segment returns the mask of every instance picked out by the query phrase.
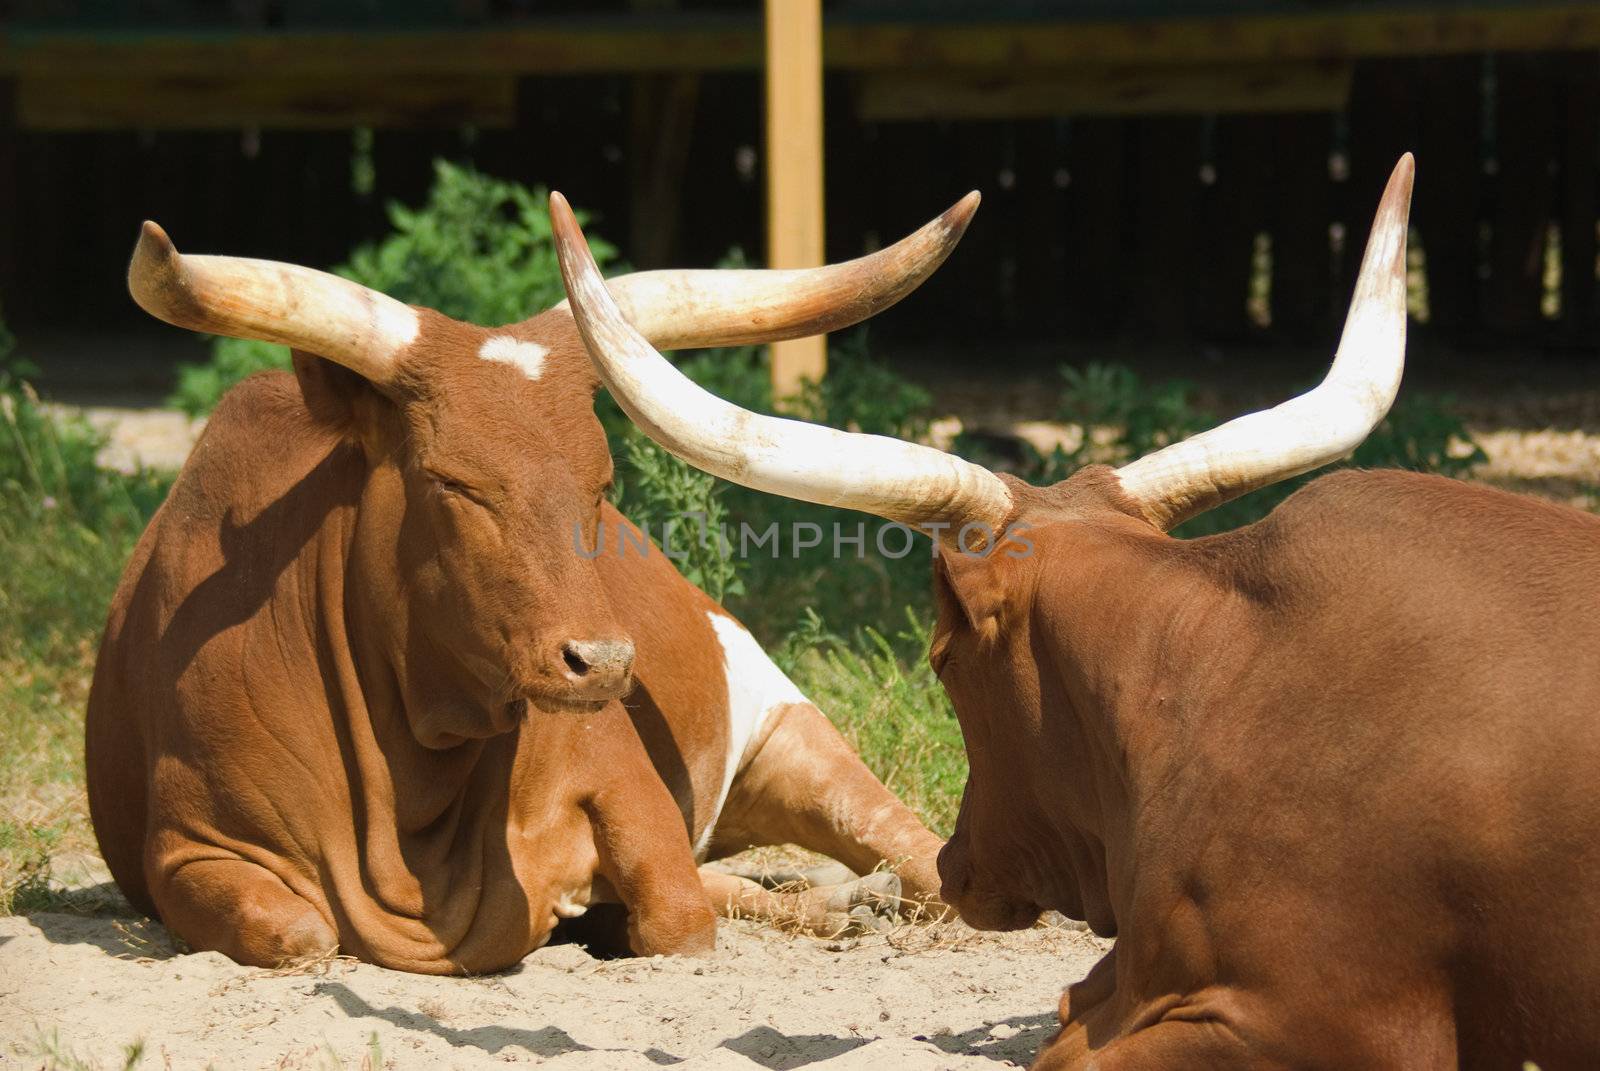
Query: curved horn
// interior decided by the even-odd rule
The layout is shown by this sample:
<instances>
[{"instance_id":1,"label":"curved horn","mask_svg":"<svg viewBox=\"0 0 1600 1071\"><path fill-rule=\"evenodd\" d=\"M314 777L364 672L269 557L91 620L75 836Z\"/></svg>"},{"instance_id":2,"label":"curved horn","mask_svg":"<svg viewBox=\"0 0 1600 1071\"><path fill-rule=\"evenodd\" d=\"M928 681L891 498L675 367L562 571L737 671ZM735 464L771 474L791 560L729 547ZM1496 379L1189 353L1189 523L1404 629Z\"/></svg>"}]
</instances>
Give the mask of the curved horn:
<instances>
[{"instance_id":1,"label":"curved horn","mask_svg":"<svg viewBox=\"0 0 1600 1071\"><path fill-rule=\"evenodd\" d=\"M1145 516L1162 530L1244 493L1342 458L1359 446L1384 417L1396 396L1403 370L1406 329L1406 257L1408 214L1414 175L1414 158L1407 152L1396 165L1378 208L1338 351L1329 373L1318 387L1271 409L1249 414L1131 462L1117 470L1123 489L1136 500Z\"/></svg>"},{"instance_id":2,"label":"curved horn","mask_svg":"<svg viewBox=\"0 0 1600 1071\"><path fill-rule=\"evenodd\" d=\"M405 304L343 278L312 269L278 262L219 256L180 255L160 225L146 221L127 272L130 294L144 310L169 323L191 330L283 344L333 360L378 384L391 380L398 356L418 335L419 314Z\"/></svg>"},{"instance_id":3,"label":"curved horn","mask_svg":"<svg viewBox=\"0 0 1600 1071\"><path fill-rule=\"evenodd\" d=\"M666 270L632 273L607 280L607 288L626 319L655 347L666 350L772 342L835 331L865 320L902 299L933 273L958 243L979 204L980 195L974 190L933 221L893 245L855 260L818 268L747 270Z\"/></svg>"},{"instance_id":4,"label":"curved horn","mask_svg":"<svg viewBox=\"0 0 1600 1071\"><path fill-rule=\"evenodd\" d=\"M946 538L957 538L962 523L983 523L991 534L1002 531L1014 507L1006 484L988 470L931 448L886 437L845 432L818 425L749 412L711 395L679 372L627 321L600 275L578 225L563 196L551 195L551 215L559 257L574 316L599 376L631 419L655 441L693 466L748 487L824 505L854 508L911 525L944 520L957 527Z\"/></svg>"}]
</instances>

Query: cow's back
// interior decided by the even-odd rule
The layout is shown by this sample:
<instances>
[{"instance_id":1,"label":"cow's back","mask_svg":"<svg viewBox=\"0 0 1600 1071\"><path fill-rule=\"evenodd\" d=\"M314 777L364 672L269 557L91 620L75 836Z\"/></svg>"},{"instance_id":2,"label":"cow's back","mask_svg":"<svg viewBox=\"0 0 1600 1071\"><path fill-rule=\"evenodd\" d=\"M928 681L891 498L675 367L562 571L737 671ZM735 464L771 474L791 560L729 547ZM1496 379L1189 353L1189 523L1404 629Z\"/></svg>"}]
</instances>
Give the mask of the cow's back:
<instances>
[{"instance_id":1,"label":"cow's back","mask_svg":"<svg viewBox=\"0 0 1600 1071\"><path fill-rule=\"evenodd\" d=\"M1545 502L1435 477L1396 472L1350 472L1317 480L1232 546L1239 584L1263 609L1265 643L1230 701L1229 718L1254 717L1250 752L1216 760L1235 767L1231 785L1269 786L1249 824L1251 848L1270 883L1298 873L1332 944L1367 932L1384 947L1383 962L1404 963L1411 952L1416 983L1429 972L1448 977L1463 1051L1525 1059L1538 1038L1556 1046L1537 1050L1554 1067L1600 1043L1600 915L1600 719L1600 518Z\"/></svg>"}]
</instances>

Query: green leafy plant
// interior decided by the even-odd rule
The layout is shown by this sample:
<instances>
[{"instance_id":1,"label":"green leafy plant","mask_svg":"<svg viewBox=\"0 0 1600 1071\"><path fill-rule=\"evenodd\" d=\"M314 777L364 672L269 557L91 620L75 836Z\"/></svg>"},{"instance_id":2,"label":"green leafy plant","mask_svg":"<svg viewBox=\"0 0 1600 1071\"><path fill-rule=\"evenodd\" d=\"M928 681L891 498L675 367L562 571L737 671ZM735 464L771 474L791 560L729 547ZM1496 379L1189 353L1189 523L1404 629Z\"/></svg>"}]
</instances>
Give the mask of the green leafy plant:
<instances>
[{"instance_id":1,"label":"green leafy plant","mask_svg":"<svg viewBox=\"0 0 1600 1071\"><path fill-rule=\"evenodd\" d=\"M1119 429L1118 445L1128 456L1137 456L1202 430L1209 416L1191 406L1192 384L1182 380L1170 380L1146 386L1133 370L1124 365L1093 362L1083 367L1064 366L1058 371L1064 382L1058 405L1058 418L1085 428L1114 427ZM1090 438L1086 434L1078 453L1088 449Z\"/></svg>"},{"instance_id":2,"label":"green leafy plant","mask_svg":"<svg viewBox=\"0 0 1600 1071\"><path fill-rule=\"evenodd\" d=\"M387 208L392 231L383 240L357 248L346 263L332 269L335 273L406 302L430 307L457 319L488 326L520 321L562 300L564 291L552 238L545 190L483 175L472 168L436 160L435 181L425 204L415 209L393 202ZM207 414L230 387L256 371L289 367L287 348L255 341L217 339L209 362L180 368L178 386L170 402L191 415ZM615 259L615 249L603 240L590 238L591 249L600 265Z\"/></svg>"},{"instance_id":3,"label":"green leafy plant","mask_svg":"<svg viewBox=\"0 0 1600 1071\"><path fill-rule=\"evenodd\" d=\"M639 432L633 431L624 438L622 452L628 473L617 494L627 517L661 543L657 549L672 556L679 572L720 604L729 596L743 594L745 589L741 575L745 563L735 557L735 548L726 534L728 513L714 478L672 457ZM620 549L612 545L606 552L619 553Z\"/></svg>"},{"instance_id":4,"label":"green leafy plant","mask_svg":"<svg viewBox=\"0 0 1600 1071\"><path fill-rule=\"evenodd\" d=\"M820 381L805 381L794 413L802 418L854 431L917 440L927 433L933 397L924 388L901 377L870 354L867 331L863 328L845 337L831 352L829 373Z\"/></svg>"}]
</instances>

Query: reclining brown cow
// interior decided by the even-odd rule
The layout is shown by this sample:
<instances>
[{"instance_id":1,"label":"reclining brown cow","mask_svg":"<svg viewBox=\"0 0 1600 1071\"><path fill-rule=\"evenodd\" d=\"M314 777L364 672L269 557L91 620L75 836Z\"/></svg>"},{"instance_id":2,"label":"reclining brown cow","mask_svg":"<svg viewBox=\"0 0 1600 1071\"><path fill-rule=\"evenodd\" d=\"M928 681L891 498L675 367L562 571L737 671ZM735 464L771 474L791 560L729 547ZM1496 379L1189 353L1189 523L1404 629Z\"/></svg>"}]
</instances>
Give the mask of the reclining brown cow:
<instances>
[{"instance_id":1,"label":"reclining brown cow","mask_svg":"<svg viewBox=\"0 0 1600 1071\"><path fill-rule=\"evenodd\" d=\"M555 215L572 306L603 379L640 426L679 456L729 479L811 501L844 504L905 523L949 522L934 578L941 611L929 655L959 713L972 769L955 832L940 861L946 900L977 927L1014 929L1055 908L1119 939L1113 951L1061 1001L1061 1028L1037 1068L1293 1068L1596 1067L1600 1052L1600 518L1546 502L1406 471L1340 472L1309 484L1257 525L1189 542L1165 535L1174 524L1236 495L1348 454L1384 416L1398 387L1404 350L1406 224L1413 164L1404 158L1381 203L1337 359L1325 383L1305 396L1155 452L1120 469L1089 468L1050 488L1035 488L925 448L737 412L686 382L616 315L560 202ZM955 546L965 523L969 548L1017 523L1029 528L980 558Z\"/></svg>"},{"instance_id":2,"label":"reclining brown cow","mask_svg":"<svg viewBox=\"0 0 1600 1071\"><path fill-rule=\"evenodd\" d=\"M783 897L696 864L758 844L796 841L864 873L892 863L909 898L936 897L938 840L878 782L737 621L679 576L660 551L591 554L603 524L614 547L624 521L605 499L613 469L592 403L596 380L564 305L515 326L487 329L411 307L333 276L284 264L178 254L159 228L147 223L129 270L132 294L152 314L186 328L290 344L296 371L253 377L226 396L134 554L115 598L90 697L87 724L88 796L101 850L123 892L195 946L261 966L333 949L406 971L449 973L504 968L546 941L557 922L606 900L626 905L630 946L639 954L704 950L714 941L714 907L784 914L818 927L857 901L900 891L892 875ZM901 243L857 262L809 272L652 272L612 281L633 322L658 345L692 347L796 337L857 321L910 292L953 248L977 203L970 198Z\"/></svg>"}]
</instances>

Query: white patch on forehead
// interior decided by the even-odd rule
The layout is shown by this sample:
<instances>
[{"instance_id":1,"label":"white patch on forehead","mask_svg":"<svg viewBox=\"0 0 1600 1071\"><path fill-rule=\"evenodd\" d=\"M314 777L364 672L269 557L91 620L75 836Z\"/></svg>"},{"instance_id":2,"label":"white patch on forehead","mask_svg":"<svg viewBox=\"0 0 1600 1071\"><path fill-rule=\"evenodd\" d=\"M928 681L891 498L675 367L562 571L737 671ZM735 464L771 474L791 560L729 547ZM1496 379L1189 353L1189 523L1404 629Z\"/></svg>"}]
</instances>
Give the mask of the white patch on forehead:
<instances>
[{"instance_id":1,"label":"white patch on forehead","mask_svg":"<svg viewBox=\"0 0 1600 1071\"><path fill-rule=\"evenodd\" d=\"M732 618L714 611L707 611L707 616L723 650L729 725L729 740L724 780L714 813L695 846L697 859L702 859L747 749L760 734L771 712L778 707L808 702L805 696L771 660L751 634Z\"/></svg>"},{"instance_id":2,"label":"white patch on forehead","mask_svg":"<svg viewBox=\"0 0 1600 1071\"><path fill-rule=\"evenodd\" d=\"M480 346L479 357L485 360L497 361L517 367L531 380L537 380L542 372L548 348L538 343L519 339L506 335L497 335L489 338Z\"/></svg>"}]
</instances>

